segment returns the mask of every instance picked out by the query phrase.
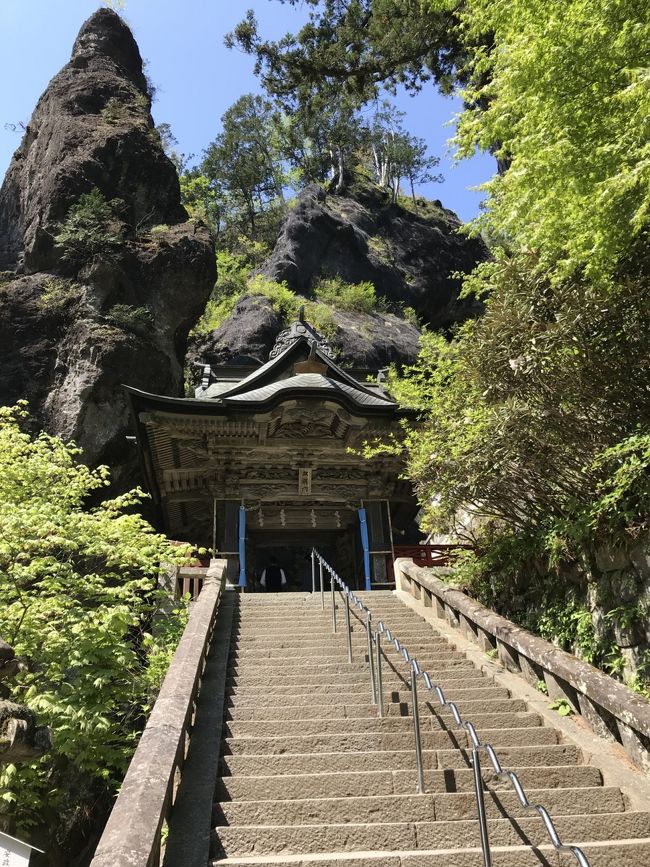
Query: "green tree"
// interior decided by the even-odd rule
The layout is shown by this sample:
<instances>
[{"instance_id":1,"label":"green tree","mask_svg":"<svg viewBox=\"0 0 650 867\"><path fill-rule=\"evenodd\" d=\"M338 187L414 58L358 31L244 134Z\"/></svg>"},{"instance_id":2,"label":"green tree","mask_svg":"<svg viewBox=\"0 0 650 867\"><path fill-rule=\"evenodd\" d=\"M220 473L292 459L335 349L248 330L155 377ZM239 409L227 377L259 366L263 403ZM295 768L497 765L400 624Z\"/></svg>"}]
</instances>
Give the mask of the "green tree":
<instances>
[{"instance_id":1,"label":"green tree","mask_svg":"<svg viewBox=\"0 0 650 867\"><path fill-rule=\"evenodd\" d=\"M278 113L275 120L282 157L293 170L291 178L297 188L311 182L332 182L337 190L342 189L347 174L353 169L363 139L363 123L359 112L360 102L343 94L319 93L316 89L304 103L294 101L289 111Z\"/></svg>"},{"instance_id":2,"label":"green tree","mask_svg":"<svg viewBox=\"0 0 650 867\"><path fill-rule=\"evenodd\" d=\"M455 27L457 3L430 5L419 0L308 0L311 10L308 23L295 35L289 34L277 42L263 40L252 10L226 39L228 47L236 45L256 57L256 71L268 93L305 103L309 91L315 88L321 93L336 93L343 87L351 97L364 101L375 98L380 87L401 84L416 90L432 76L446 89L451 85L455 68L463 53L463 44ZM300 0L287 0L297 6Z\"/></svg>"},{"instance_id":3,"label":"green tree","mask_svg":"<svg viewBox=\"0 0 650 867\"><path fill-rule=\"evenodd\" d=\"M426 142L409 134L403 127L404 113L397 110L388 102L384 101L375 113L371 122L364 128L362 146L367 155L369 164L378 184L388 187L391 191L393 203L397 201L402 180L408 180L414 204L416 203L415 190L415 183L442 182L442 176L431 171L439 164L439 158L427 156L427 147Z\"/></svg>"},{"instance_id":4,"label":"green tree","mask_svg":"<svg viewBox=\"0 0 650 867\"><path fill-rule=\"evenodd\" d=\"M650 60L650 7L632 0L604 4L601 0L569 0L561 4L549 4L541 0L465 0L461 14L463 32L468 44L485 45L469 53L466 70L471 82L462 92L468 109L461 115L457 139L462 155L470 155L476 147L492 149L509 164L508 170L487 183L488 205L478 225L515 249L534 249L541 269L552 268L551 280L561 280L581 269L590 279L607 281L647 246L648 211L650 204L650 90L648 79ZM446 8L448 0L432 0L432 9Z\"/></svg>"},{"instance_id":5,"label":"green tree","mask_svg":"<svg viewBox=\"0 0 650 867\"><path fill-rule=\"evenodd\" d=\"M225 203L219 190L201 171L200 167L193 167L183 172L179 177L182 202L192 220L201 220L206 223L218 238L222 227L223 216L225 209Z\"/></svg>"},{"instance_id":6,"label":"green tree","mask_svg":"<svg viewBox=\"0 0 650 867\"><path fill-rule=\"evenodd\" d=\"M66 260L78 263L84 260L100 254L109 254L120 246L123 240L124 224L115 213L124 202L118 199L107 201L101 191L96 188L89 193L81 195L76 203L71 206L54 241L64 249L64 256Z\"/></svg>"},{"instance_id":7,"label":"green tree","mask_svg":"<svg viewBox=\"0 0 650 867\"><path fill-rule=\"evenodd\" d=\"M459 513L469 510L473 516L525 534L543 533L552 521L571 521L581 509L590 507L603 476L597 455L648 428L650 421L650 400L643 373L650 330L648 289L628 281L614 288L597 288L582 279L560 287L530 273L538 265L500 255L495 262L484 265L471 280L481 287L491 280L493 289L483 318L465 325L451 343L438 335L425 335L419 363L408 371L404 380L394 380L394 391L401 401L421 409L419 424L410 427L407 444L409 472L429 513L431 528L444 533Z\"/></svg>"},{"instance_id":8,"label":"green tree","mask_svg":"<svg viewBox=\"0 0 650 867\"><path fill-rule=\"evenodd\" d=\"M161 600L156 580L163 562L179 562L186 553L155 532L136 511L143 496L138 490L88 509L85 503L108 483L107 468L90 469L79 462L80 450L44 433L32 438L20 429L27 413L21 407L0 410L0 632L28 662L28 669L18 674L11 686L11 698L32 708L40 723L53 727L54 750L36 762L3 766L0 772L0 822L6 828L45 842L53 865L69 863L75 846L102 820L133 752L162 669L161 654L168 660L182 626L182 619L172 620L154 639L151 619Z\"/></svg>"},{"instance_id":9,"label":"green tree","mask_svg":"<svg viewBox=\"0 0 650 867\"><path fill-rule=\"evenodd\" d=\"M248 94L239 98L221 117L222 130L206 151L201 166L201 173L207 177L213 190L224 203L224 216L226 221L239 225L247 225L252 237L257 238L260 233L259 216L284 200L284 188L285 180L282 161L277 151L273 121L273 108L270 102L261 97Z\"/></svg>"}]
</instances>

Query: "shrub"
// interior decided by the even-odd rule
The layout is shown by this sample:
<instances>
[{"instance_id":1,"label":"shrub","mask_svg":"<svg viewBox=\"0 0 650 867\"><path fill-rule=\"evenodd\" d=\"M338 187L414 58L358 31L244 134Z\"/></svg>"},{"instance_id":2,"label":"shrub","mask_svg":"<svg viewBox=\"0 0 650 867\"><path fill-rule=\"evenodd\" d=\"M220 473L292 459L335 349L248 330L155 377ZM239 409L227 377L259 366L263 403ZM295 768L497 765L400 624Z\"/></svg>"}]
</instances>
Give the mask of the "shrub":
<instances>
[{"instance_id":1,"label":"shrub","mask_svg":"<svg viewBox=\"0 0 650 867\"><path fill-rule=\"evenodd\" d=\"M115 97L111 97L100 112L103 119L110 124L117 124L122 122L129 117L129 112L127 106L121 101Z\"/></svg>"},{"instance_id":2,"label":"shrub","mask_svg":"<svg viewBox=\"0 0 650 867\"><path fill-rule=\"evenodd\" d=\"M334 337L337 330L337 325L330 307L325 304L314 302L305 302L305 316L308 322L313 325L316 330L328 338Z\"/></svg>"},{"instance_id":3,"label":"shrub","mask_svg":"<svg viewBox=\"0 0 650 867\"><path fill-rule=\"evenodd\" d=\"M37 303L40 309L44 311L53 311L61 309L74 302L80 299L81 287L76 283L60 279L53 278L44 282L43 287L43 291Z\"/></svg>"},{"instance_id":4,"label":"shrub","mask_svg":"<svg viewBox=\"0 0 650 867\"><path fill-rule=\"evenodd\" d=\"M134 332L140 334L147 334L154 328L154 322L152 314L148 308L142 307L134 307L129 305L119 304L115 304L106 314L106 319L114 325L122 329Z\"/></svg>"},{"instance_id":5,"label":"shrub","mask_svg":"<svg viewBox=\"0 0 650 867\"><path fill-rule=\"evenodd\" d=\"M367 313L371 313L386 308L383 299L378 299L374 285L366 281L356 284L344 283L340 277L320 279L314 289L314 293L317 300L343 310Z\"/></svg>"},{"instance_id":6,"label":"shrub","mask_svg":"<svg viewBox=\"0 0 650 867\"><path fill-rule=\"evenodd\" d=\"M121 244L123 237L123 227L115 212L115 207L120 200L107 201L102 192L95 188L89 193L81 195L77 202L70 208L55 240L57 244L64 248L64 259L87 259L99 254L109 253Z\"/></svg>"},{"instance_id":7,"label":"shrub","mask_svg":"<svg viewBox=\"0 0 650 867\"><path fill-rule=\"evenodd\" d=\"M113 797L132 754L144 722L144 707L148 707L183 627L184 615L170 619L161 637L151 628L152 617L161 604L162 592L157 586L161 563L188 562L187 552L158 535L137 512L144 495L138 489L90 508L84 505L107 485L110 478L106 467L91 470L80 462L80 449L46 433L32 438L20 429L27 416L23 406L0 409L0 633L29 664L8 686L13 700L26 704L53 730L54 750L36 761L0 767L1 818L20 834L34 833L47 841L48 853L54 863L72 863L72 852Z\"/></svg>"}]
</instances>

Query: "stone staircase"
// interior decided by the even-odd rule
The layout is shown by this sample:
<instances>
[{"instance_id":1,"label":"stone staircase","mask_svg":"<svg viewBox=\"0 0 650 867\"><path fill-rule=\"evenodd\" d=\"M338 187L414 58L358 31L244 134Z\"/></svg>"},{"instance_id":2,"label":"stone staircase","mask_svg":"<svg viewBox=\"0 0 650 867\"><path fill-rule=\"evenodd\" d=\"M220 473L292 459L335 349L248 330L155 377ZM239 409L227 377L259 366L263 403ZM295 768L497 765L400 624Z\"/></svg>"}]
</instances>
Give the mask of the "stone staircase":
<instances>
[{"instance_id":1,"label":"stone staircase","mask_svg":"<svg viewBox=\"0 0 650 867\"><path fill-rule=\"evenodd\" d=\"M439 709L422 687L419 701L426 794L416 794L415 754L407 668L396 652L386 648L383 669L385 717L381 720L371 702L365 626L352 618L353 664L348 663L340 599L338 635L331 634L329 596L322 612L318 595L288 594L238 596L228 667L226 712L220 776L217 782L212 849L212 865L312 864L396 867L483 867L466 732L455 727L450 711ZM559 733L474 666L427 623L390 592L359 594L378 620L382 618L478 730L484 743L493 743L504 767L517 771L531 803L540 803L548 809L563 841L581 846L593 867L646 867L650 864L650 814L629 810L620 788L604 786L599 768L581 763L580 748L563 741ZM523 811L510 785L492 777L485 761L483 771L493 867L566 866L578 863L571 855L559 855L551 846L540 819Z\"/></svg>"}]
</instances>

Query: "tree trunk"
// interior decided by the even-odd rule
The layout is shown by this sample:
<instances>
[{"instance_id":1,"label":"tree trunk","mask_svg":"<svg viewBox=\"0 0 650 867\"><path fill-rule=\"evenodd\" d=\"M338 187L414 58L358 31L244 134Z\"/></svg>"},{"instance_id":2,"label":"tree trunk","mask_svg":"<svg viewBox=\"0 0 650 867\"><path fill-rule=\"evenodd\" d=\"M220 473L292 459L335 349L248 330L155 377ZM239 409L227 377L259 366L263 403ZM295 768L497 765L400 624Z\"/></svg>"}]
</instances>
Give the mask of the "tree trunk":
<instances>
[{"instance_id":1,"label":"tree trunk","mask_svg":"<svg viewBox=\"0 0 650 867\"><path fill-rule=\"evenodd\" d=\"M344 160L343 153L342 149L338 149L338 178L336 186L336 193L342 193L344 186Z\"/></svg>"}]
</instances>

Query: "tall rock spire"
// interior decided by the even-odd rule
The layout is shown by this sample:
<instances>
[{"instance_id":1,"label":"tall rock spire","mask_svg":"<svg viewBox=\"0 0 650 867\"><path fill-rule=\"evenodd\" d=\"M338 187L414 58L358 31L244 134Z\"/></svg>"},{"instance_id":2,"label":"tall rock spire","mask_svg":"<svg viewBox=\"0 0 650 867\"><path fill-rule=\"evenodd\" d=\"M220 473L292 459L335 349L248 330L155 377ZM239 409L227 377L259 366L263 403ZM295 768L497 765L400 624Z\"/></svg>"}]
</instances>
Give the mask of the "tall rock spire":
<instances>
[{"instance_id":1,"label":"tall rock spire","mask_svg":"<svg viewBox=\"0 0 650 867\"><path fill-rule=\"evenodd\" d=\"M172 396L182 395L184 352L188 333L202 312L215 280L214 244L204 225L190 222L181 203L177 169L164 153L150 113L151 102L139 49L127 25L112 10L101 9L85 21L75 42L70 62L52 79L37 105L0 190L0 404L27 398L37 426L81 444L89 463L101 462L133 469L136 455L124 445L130 418L122 384ZM96 209L82 230L71 220L87 207Z\"/></svg>"},{"instance_id":2,"label":"tall rock spire","mask_svg":"<svg viewBox=\"0 0 650 867\"><path fill-rule=\"evenodd\" d=\"M59 267L61 254L54 241L62 221L79 196L96 188L108 199L120 199L123 222L133 232L145 225L176 224L188 218L181 204L176 169L163 152L150 113L151 103L138 46L123 19L107 8L95 12L83 25L74 45L70 62L53 78L38 102L0 190L0 268L30 273Z\"/></svg>"}]
</instances>

